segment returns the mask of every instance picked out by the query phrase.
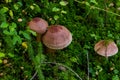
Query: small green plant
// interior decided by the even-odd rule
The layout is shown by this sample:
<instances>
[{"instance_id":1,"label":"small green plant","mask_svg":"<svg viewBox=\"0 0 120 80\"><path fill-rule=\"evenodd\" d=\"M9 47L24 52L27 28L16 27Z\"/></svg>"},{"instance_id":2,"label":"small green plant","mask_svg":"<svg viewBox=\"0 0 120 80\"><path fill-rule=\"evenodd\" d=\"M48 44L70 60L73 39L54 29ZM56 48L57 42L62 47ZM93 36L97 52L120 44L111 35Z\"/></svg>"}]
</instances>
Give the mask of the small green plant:
<instances>
[{"instance_id":1,"label":"small green plant","mask_svg":"<svg viewBox=\"0 0 120 80\"><path fill-rule=\"evenodd\" d=\"M5 53L0 52L0 63L2 63L2 58L6 57L5 56Z\"/></svg>"}]
</instances>

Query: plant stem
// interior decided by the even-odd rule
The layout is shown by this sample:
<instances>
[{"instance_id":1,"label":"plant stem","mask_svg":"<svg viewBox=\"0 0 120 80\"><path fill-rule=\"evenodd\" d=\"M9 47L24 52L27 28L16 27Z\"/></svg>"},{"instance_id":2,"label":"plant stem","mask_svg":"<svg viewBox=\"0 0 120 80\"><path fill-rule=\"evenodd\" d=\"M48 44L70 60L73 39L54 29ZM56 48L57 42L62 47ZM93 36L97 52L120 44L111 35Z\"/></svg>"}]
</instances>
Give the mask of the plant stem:
<instances>
[{"instance_id":1,"label":"plant stem","mask_svg":"<svg viewBox=\"0 0 120 80\"><path fill-rule=\"evenodd\" d=\"M44 59L44 57L42 55L42 45L39 41L38 44L37 53L38 53L35 58L37 70L38 70L39 79L42 80L44 80L44 76L42 72L41 65L41 64Z\"/></svg>"},{"instance_id":2,"label":"plant stem","mask_svg":"<svg viewBox=\"0 0 120 80\"><path fill-rule=\"evenodd\" d=\"M79 79L80 80L82 80L82 78L73 70L69 67L63 64L54 62L42 62L45 64L54 64L65 67L66 68L75 74ZM30 80L31 80L37 75L37 71L36 71L33 76Z\"/></svg>"},{"instance_id":3,"label":"plant stem","mask_svg":"<svg viewBox=\"0 0 120 80\"><path fill-rule=\"evenodd\" d=\"M107 12L105 11L105 17L104 15L105 21L104 27L106 27L107 21ZM104 0L104 2L105 10L107 10L106 0Z\"/></svg>"},{"instance_id":4,"label":"plant stem","mask_svg":"<svg viewBox=\"0 0 120 80\"><path fill-rule=\"evenodd\" d=\"M87 67L88 73L88 80L89 80L89 53L87 53L87 63L88 69Z\"/></svg>"},{"instance_id":5,"label":"plant stem","mask_svg":"<svg viewBox=\"0 0 120 80\"><path fill-rule=\"evenodd\" d=\"M85 4L85 5L90 7L90 9L95 9L107 12L108 13L110 13L117 16L120 16L119 14L106 10L95 6L86 5L85 2L81 2L77 0L74 0L77 2L81 4Z\"/></svg>"},{"instance_id":6,"label":"plant stem","mask_svg":"<svg viewBox=\"0 0 120 80\"><path fill-rule=\"evenodd\" d=\"M36 71L30 80L33 80L35 76L36 76L38 71Z\"/></svg>"},{"instance_id":7,"label":"plant stem","mask_svg":"<svg viewBox=\"0 0 120 80\"><path fill-rule=\"evenodd\" d=\"M65 65L60 63L50 62L44 62L42 63L49 64L54 64L65 67L66 68L75 74L79 79L80 80L82 80L82 78L73 70L69 67Z\"/></svg>"},{"instance_id":8,"label":"plant stem","mask_svg":"<svg viewBox=\"0 0 120 80\"><path fill-rule=\"evenodd\" d=\"M35 68L38 73L38 76L40 80L44 80L44 78L40 65L41 67L41 53L39 51L36 57L34 55L34 51L32 46L30 42L29 41L28 47L29 45L28 50L28 52L31 59L35 65ZM40 48L40 44L38 44L38 50ZM34 77L31 78L31 79L32 80ZM39 59L39 57L40 57L40 58Z\"/></svg>"}]
</instances>

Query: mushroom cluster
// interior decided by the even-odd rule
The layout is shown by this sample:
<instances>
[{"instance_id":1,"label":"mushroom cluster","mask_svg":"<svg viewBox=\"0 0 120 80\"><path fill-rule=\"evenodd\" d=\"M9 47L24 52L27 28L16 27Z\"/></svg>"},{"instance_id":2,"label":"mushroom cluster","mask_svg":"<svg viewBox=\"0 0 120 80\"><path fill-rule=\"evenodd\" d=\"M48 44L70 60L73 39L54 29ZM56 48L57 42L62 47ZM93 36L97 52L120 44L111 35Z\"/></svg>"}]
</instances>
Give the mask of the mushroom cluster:
<instances>
[{"instance_id":1,"label":"mushroom cluster","mask_svg":"<svg viewBox=\"0 0 120 80\"><path fill-rule=\"evenodd\" d=\"M103 40L99 41L99 42L95 44L94 48L95 52L97 52L99 55L107 57L115 55L118 51L118 48L114 41L110 40Z\"/></svg>"},{"instance_id":2,"label":"mushroom cluster","mask_svg":"<svg viewBox=\"0 0 120 80\"><path fill-rule=\"evenodd\" d=\"M44 19L37 17L35 18L34 18L28 23L28 27L29 26L31 30L35 31L37 34L37 41L40 41L41 39L41 35L44 35L42 37L42 41L44 45L51 49L62 49L66 47L70 44L72 40L72 36L69 30L65 27L61 25L51 25L49 28L48 25L47 21L44 20Z\"/></svg>"}]
</instances>

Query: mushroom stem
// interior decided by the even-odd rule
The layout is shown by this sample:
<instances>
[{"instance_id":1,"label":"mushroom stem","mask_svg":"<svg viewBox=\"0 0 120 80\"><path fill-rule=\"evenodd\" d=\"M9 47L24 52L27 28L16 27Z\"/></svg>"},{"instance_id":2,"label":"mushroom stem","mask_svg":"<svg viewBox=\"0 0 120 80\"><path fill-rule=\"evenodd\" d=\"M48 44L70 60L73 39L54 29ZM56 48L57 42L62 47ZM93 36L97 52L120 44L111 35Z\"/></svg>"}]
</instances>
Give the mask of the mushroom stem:
<instances>
[{"instance_id":1,"label":"mushroom stem","mask_svg":"<svg viewBox=\"0 0 120 80\"><path fill-rule=\"evenodd\" d=\"M41 34L37 33L37 39L36 37L37 42L41 42Z\"/></svg>"},{"instance_id":2,"label":"mushroom stem","mask_svg":"<svg viewBox=\"0 0 120 80\"><path fill-rule=\"evenodd\" d=\"M49 55L51 57L49 57L51 61L55 61L56 56L55 52L56 54L56 50L55 49L51 49L46 47L46 49L45 53Z\"/></svg>"},{"instance_id":3,"label":"mushroom stem","mask_svg":"<svg viewBox=\"0 0 120 80\"><path fill-rule=\"evenodd\" d=\"M53 49L47 48L47 53L53 53L53 55L56 51L57 50Z\"/></svg>"}]
</instances>

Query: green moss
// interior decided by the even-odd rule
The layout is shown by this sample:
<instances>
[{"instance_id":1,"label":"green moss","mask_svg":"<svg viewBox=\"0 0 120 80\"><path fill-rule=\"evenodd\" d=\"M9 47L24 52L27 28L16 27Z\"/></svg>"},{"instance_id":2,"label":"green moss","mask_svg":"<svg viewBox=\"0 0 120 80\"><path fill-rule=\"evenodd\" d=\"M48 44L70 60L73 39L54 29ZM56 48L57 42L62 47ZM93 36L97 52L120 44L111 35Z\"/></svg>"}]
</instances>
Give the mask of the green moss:
<instances>
[{"instance_id":1,"label":"green moss","mask_svg":"<svg viewBox=\"0 0 120 80\"><path fill-rule=\"evenodd\" d=\"M41 59L46 62L50 62L51 61L61 63L69 67L75 71L83 80L87 80L88 72L87 52L89 56L89 74L90 80L111 80L111 78L114 80L119 78L120 74L116 71L120 71L120 60L119 56L120 56L119 52L115 56L109 57L108 62L106 62L106 58L103 57L98 55L94 52L94 46L97 41L102 40L106 40L105 43L107 45L112 42L112 39L118 46L119 49L120 47L119 41L120 39L120 24L119 9L118 11L119 5L119 1L115 0L110 0L106 2L94 0L91 3L91 0L87 1L79 0L67 0L67 4L63 6L60 2L63 0L30 0L32 1L26 0L1 0L0 3L0 52L6 53L5 54L5 56L0 60L4 59L8 59L8 63L6 64L1 63L0 66L0 75L1 73L5 74L1 76L0 77L1 80L17 80L21 79L30 80L33 76L36 71L35 68L39 63ZM40 17L48 21L49 25L58 24L63 25L67 28L69 29L72 34L73 39L71 44L66 48L62 50L56 51L55 55L50 57L50 56L51 55L46 53L46 47L43 45L38 51L37 49L36 36L31 34L33 33L32 32L28 30L27 25L30 20L35 17ZM68 70L64 71L59 70L58 68L59 67L54 64L39 64L42 66L40 67L43 72L43 76L45 77L45 80L52 80L56 79L63 80L78 80L78 78L72 72ZM34 46L33 50L32 55L29 56L28 51L28 49L24 49L21 44L23 42L27 42L31 40L30 44ZM37 59L37 65L31 60L37 55L36 59ZM42 53L45 57L41 58L38 54L37 51L38 52ZM35 75L34 79L38 80L38 75L39 74ZM107 7L108 10L106 12L105 4L102 3L106 3ZM110 2L114 4L114 6L109 6ZM15 56L10 57L9 53L13 54ZM20 21L19 23L18 19L22 19L21 23ZM24 70L20 69L20 67L24 67ZM99 8L93 8L93 6L97 7ZM9 66L5 66L9 64L12 64ZM4 24L7 22L9 24ZM109 70L112 68L114 70ZM31 50L33 49L29 49L29 51Z\"/></svg>"}]
</instances>

